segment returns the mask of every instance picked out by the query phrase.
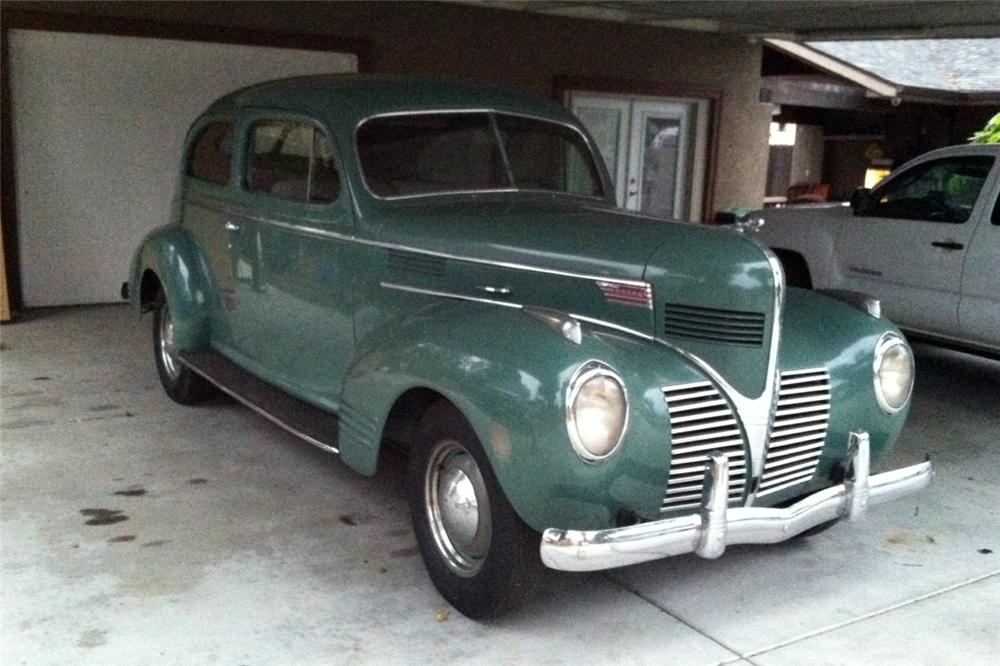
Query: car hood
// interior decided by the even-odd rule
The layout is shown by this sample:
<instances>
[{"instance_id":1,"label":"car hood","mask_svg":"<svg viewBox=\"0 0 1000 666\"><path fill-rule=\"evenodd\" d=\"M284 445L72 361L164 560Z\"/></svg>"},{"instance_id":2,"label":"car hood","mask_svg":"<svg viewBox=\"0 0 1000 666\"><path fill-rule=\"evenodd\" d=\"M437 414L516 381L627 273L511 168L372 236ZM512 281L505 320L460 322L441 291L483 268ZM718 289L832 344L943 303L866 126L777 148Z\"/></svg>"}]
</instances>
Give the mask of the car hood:
<instances>
[{"instance_id":1,"label":"car hood","mask_svg":"<svg viewBox=\"0 0 1000 666\"><path fill-rule=\"evenodd\" d=\"M376 229L380 240L445 254L623 279L641 279L649 257L659 246L678 235L701 233L705 228L647 218L598 204L591 206L553 200L510 201L478 198L439 202L417 201L394 205L378 216L380 228Z\"/></svg>"},{"instance_id":2,"label":"car hood","mask_svg":"<svg viewBox=\"0 0 1000 666\"><path fill-rule=\"evenodd\" d=\"M450 265L433 275L427 260L401 271L405 261L390 262L389 281L463 296L496 299L498 293L518 304L558 310L602 320L656 337L710 362L742 394L753 397L763 392L772 325L777 315L777 291L780 272L760 245L730 230L650 218L605 206L557 200L510 201L483 199L448 202L408 202L378 216L377 240L405 250L440 253ZM598 285L601 279L640 280L652 285L652 309L610 302Z\"/></svg>"}]
</instances>

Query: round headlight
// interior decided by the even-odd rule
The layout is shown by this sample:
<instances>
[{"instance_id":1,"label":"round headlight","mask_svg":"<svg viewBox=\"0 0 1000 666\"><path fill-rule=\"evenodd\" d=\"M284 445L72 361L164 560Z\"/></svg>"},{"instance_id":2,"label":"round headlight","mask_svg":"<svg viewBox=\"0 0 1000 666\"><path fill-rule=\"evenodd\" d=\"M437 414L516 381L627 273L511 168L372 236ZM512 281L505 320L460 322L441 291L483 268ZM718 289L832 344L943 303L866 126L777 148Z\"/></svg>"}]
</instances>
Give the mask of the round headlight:
<instances>
[{"instance_id":1,"label":"round headlight","mask_svg":"<svg viewBox=\"0 0 1000 666\"><path fill-rule=\"evenodd\" d=\"M886 334L879 341L875 349L874 372L875 395L883 411L890 414L896 413L904 407L910 396L914 381L914 361L912 352L906 343L895 334Z\"/></svg>"},{"instance_id":2,"label":"round headlight","mask_svg":"<svg viewBox=\"0 0 1000 666\"><path fill-rule=\"evenodd\" d=\"M627 396L621 378L607 366L591 362L580 367L570 382L567 395L566 410L566 421L570 439L577 454L588 461L595 462L605 459L614 452L622 440L627 424L628 411Z\"/></svg>"}]
</instances>

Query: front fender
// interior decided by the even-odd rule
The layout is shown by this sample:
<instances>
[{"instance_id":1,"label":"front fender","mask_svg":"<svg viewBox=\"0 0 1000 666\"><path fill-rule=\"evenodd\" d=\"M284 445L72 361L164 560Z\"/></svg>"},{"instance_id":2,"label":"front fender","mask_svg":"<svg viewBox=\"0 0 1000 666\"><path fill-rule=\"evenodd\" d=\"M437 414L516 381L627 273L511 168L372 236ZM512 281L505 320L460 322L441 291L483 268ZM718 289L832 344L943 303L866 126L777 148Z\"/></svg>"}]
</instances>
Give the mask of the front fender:
<instances>
[{"instance_id":1,"label":"front fender","mask_svg":"<svg viewBox=\"0 0 1000 666\"><path fill-rule=\"evenodd\" d=\"M812 482L803 488L792 488L769 497L768 501L772 504L825 487L835 470L848 457L848 440L851 431L864 430L869 434L872 460L877 461L890 453L901 432L909 410L909 403L897 413L888 414L880 409L875 395L874 352L880 338L887 333L905 337L892 322L884 318L876 318L852 305L816 292L792 288L787 293L783 321L783 336L778 366L786 370L826 367L830 373L831 403L825 448Z\"/></svg>"},{"instance_id":2,"label":"front fender","mask_svg":"<svg viewBox=\"0 0 1000 666\"><path fill-rule=\"evenodd\" d=\"M129 282L129 298L131 309L138 317L148 304L143 302L143 285L151 274L157 279L169 304L174 324L176 344L182 349L192 351L206 348L208 344L210 324L210 295L216 293L210 289L210 273L200 247L189 231L176 224L170 224L156 229L148 234L140 244L133 258Z\"/></svg>"},{"instance_id":3,"label":"front fender","mask_svg":"<svg viewBox=\"0 0 1000 666\"><path fill-rule=\"evenodd\" d=\"M397 321L364 344L365 351L356 359L348 374L341 399L341 453L345 462L364 473L375 473L380 436L397 398L414 387L433 390L452 402L468 420L478 436L505 493L522 519L537 531L553 526L586 529L616 525L620 514L633 514L648 519L657 518L670 461L668 414L661 389L664 385L703 379L677 354L666 348L637 339L586 328L578 345L521 310L459 301L440 302L401 322ZM587 463L574 453L565 425L565 392L575 370L587 360L601 360L622 375L629 397L629 421L619 450L602 463Z\"/></svg>"}]
</instances>

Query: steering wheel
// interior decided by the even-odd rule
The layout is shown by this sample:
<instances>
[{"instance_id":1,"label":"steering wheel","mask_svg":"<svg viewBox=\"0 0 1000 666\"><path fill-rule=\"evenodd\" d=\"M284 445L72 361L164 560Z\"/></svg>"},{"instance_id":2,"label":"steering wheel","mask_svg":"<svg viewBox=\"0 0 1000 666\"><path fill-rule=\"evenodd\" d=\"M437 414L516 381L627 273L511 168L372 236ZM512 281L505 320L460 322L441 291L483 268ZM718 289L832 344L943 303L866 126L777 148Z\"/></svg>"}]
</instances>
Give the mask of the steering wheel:
<instances>
[{"instance_id":1,"label":"steering wheel","mask_svg":"<svg viewBox=\"0 0 1000 666\"><path fill-rule=\"evenodd\" d=\"M946 200L944 193L938 190L928 192L920 201L926 208L925 214L929 219L936 220L950 220L953 214L953 210Z\"/></svg>"}]
</instances>

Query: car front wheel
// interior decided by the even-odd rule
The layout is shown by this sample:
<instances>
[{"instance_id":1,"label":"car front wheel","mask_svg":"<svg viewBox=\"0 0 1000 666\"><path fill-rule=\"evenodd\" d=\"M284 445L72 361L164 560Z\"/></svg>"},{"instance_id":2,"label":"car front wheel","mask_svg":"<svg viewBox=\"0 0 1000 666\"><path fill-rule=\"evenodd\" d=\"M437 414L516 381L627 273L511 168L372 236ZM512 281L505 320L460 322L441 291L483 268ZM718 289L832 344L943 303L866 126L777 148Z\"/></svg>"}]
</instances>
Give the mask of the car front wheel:
<instances>
[{"instance_id":1,"label":"car front wheel","mask_svg":"<svg viewBox=\"0 0 1000 666\"><path fill-rule=\"evenodd\" d=\"M163 299L154 310L153 327L153 341L156 366L161 383L168 396L176 402L187 405L195 404L204 400L211 392L211 385L202 377L180 362L179 353L175 343L174 324L168 304Z\"/></svg>"},{"instance_id":2,"label":"car front wheel","mask_svg":"<svg viewBox=\"0 0 1000 666\"><path fill-rule=\"evenodd\" d=\"M501 490L479 441L468 422L450 405L438 402L425 417L411 452L407 476L407 490L414 529L423 560L434 585L444 598L463 614L474 619L499 616L517 609L529 601L536 591L542 569L539 553L539 536L523 523Z\"/></svg>"}]
</instances>

